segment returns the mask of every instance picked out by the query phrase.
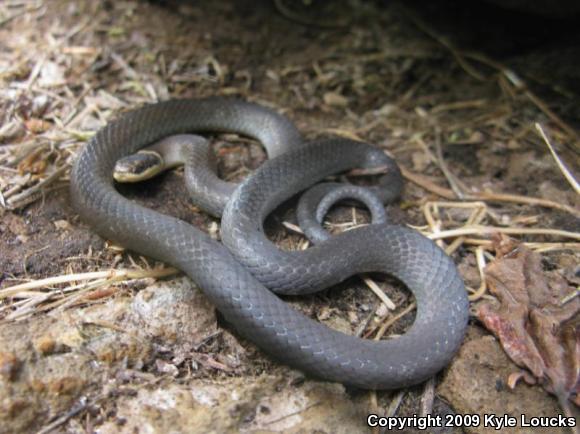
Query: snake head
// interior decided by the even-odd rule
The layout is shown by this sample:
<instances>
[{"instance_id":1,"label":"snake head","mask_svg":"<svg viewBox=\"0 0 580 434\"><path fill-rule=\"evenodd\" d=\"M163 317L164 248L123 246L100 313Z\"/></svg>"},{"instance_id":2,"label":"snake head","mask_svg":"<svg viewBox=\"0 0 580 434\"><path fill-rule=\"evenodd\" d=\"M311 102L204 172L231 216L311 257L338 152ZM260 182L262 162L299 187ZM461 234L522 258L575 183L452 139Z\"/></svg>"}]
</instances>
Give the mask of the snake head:
<instances>
[{"instance_id":1,"label":"snake head","mask_svg":"<svg viewBox=\"0 0 580 434\"><path fill-rule=\"evenodd\" d=\"M163 171L164 163L163 157L157 151L146 150L142 150L134 154L122 158L117 161L113 172L113 176L116 181L122 183L135 183L152 178Z\"/></svg>"}]
</instances>

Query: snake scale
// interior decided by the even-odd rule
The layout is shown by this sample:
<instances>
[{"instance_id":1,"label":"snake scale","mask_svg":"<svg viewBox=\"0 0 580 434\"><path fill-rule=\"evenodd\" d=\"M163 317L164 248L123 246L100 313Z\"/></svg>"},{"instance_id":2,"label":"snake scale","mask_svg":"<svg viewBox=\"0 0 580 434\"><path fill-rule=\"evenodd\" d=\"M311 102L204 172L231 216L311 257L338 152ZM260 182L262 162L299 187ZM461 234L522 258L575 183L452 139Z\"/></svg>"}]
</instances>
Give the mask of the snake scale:
<instances>
[{"instance_id":1,"label":"snake scale","mask_svg":"<svg viewBox=\"0 0 580 434\"><path fill-rule=\"evenodd\" d=\"M372 389L400 388L424 381L448 364L462 342L468 319L468 303L463 283L452 260L435 244L412 229L384 223L358 228L321 241L305 251L282 251L266 238L262 226L267 215L282 202L328 176L355 168L390 166L384 187L386 196L395 197L402 181L395 163L381 151L367 144L339 138L305 142L290 121L274 111L255 104L231 99L210 98L205 100L183 99L152 104L124 114L98 131L76 159L71 175L71 198L76 211L102 236L117 241L129 249L175 266L192 278L236 330L278 360L316 377L356 387ZM238 187L226 187L228 198L215 208L218 214L224 207L221 230L223 245L188 223L143 207L121 196L114 187L112 171L117 160L168 136L192 132L234 132L255 138L266 146L270 158ZM323 289L359 272L385 272L401 280L414 294L417 305L416 319L408 332L397 338L377 342L346 335L322 325L291 308L273 292L290 294L307 293Z\"/></svg>"}]
</instances>

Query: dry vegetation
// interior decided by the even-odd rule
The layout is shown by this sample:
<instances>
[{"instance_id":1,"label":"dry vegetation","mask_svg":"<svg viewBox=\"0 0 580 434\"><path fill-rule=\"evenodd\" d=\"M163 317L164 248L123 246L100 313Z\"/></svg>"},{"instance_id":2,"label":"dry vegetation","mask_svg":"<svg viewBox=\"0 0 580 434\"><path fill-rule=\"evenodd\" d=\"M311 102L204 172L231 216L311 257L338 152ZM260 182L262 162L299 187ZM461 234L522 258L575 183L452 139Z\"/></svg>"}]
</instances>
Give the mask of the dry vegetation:
<instances>
[{"instance_id":1,"label":"dry vegetation","mask_svg":"<svg viewBox=\"0 0 580 434\"><path fill-rule=\"evenodd\" d=\"M251 3L217 2L206 8L182 1L171 9L140 1L89 1L7 0L0 3L0 258L0 322L5 328L18 321L39 321L43 316L97 305L136 293L155 279L178 273L101 241L76 218L67 201L68 173L76 152L101 126L121 111L172 97L198 97L217 94L240 97L270 105L287 114L310 137L332 134L368 141L382 147L399 161L409 184L400 205L390 207L395 220L413 225L444 248L458 262L474 304L496 300L488 291L485 267L496 260L497 246L492 234L507 234L541 256L546 269L563 277L566 283L560 306L578 304L579 204L577 172L580 141L576 128L553 101L568 103L568 93L550 82L551 103L542 100L542 86L523 71L478 52L459 49L412 11L401 7L378 10L375 4L362 4L351 24L342 22L347 11L339 11L337 20L309 17L305 23L286 10L275 11L285 2L265 3L254 9ZM378 340L387 333L400 332L411 320L414 303L390 281L376 283L369 276L363 279L379 298L352 290L318 297L306 312L322 320L342 316L350 332ZM127 194L143 203L187 220L215 234L217 223L189 205L177 174L165 176L162 187L127 188ZM265 158L259 146L241 138L221 137L216 140L222 176L238 179L248 173ZM331 214L330 230L350 229L367 220L362 212L342 208ZM276 227L273 237L291 248L306 248L289 213L280 215L289 234ZM404 398L404 393L371 395L369 407L394 415ZM227 369L218 359L205 359L202 379L239 375L239 371ZM426 413L433 407L433 381L406 405ZM74 419L101 400L94 400L60 413L45 432ZM272 370L272 364L255 356L259 369ZM178 364L179 378L186 383L187 375ZM101 423L108 417L89 414Z\"/></svg>"}]
</instances>

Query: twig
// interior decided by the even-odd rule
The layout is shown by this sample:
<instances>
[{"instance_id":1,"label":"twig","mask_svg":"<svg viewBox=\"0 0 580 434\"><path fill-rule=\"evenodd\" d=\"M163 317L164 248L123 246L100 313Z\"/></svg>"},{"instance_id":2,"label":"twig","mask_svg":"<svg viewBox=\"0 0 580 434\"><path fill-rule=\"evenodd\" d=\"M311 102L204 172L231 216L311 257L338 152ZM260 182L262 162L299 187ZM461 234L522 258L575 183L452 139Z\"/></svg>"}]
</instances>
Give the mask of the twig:
<instances>
[{"instance_id":1,"label":"twig","mask_svg":"<svg viewBox=\"0 0 580 434\"><path fill-rule=\"evenodd\" d=\"M568 303L578 296L580 296L580 288L575 288L570 293L566 295L561 299L560 300L560 306L562 306Z\"/></svg>"},{"instance_id":2,"label":"twig","mask_svg":"<svg viewBox=\"0 0 580 434\"><path fill-rule=\"evenodd\" d=\"M34 289L44 288L50 286L58 284L81 280L104 279L111 281L120 281L129 279L133 279L149 277L166 277L178 273L178 270L170 267L150 270L130 270L124 269L92 272L64 275L57 276L33 281L13 286L0 290L0 300L12 296L16 294Z\"/></svg>"},{"instance_id":3,"label":"twig","mask_svg":"<svg viewBox=\"0 0 580 434\"><path fill-rule=\"evenodd\" d=\"M370 277L366 276L361 276L364 282L371 290L381 301L389 310L393 310L397 307L392 301L376 283Z\"/></svg>"},{"instance_id":4,"label":"twig","mask_svg":"<svg viewBox=\"0 0 580 434\"><path fill-rule=\"evenodd\" d=\"M444 231L434 234L424 234L429 238L433 240L468 235L492 234L498 232L513 235L549 235L565 237L580 241L580 234L578 233L561 230L544 228L509 228L490 226L466 226L461 228Z\"/></svg>"},{"instance_id":5,"label":"twig","mask_svg":"<svg viewBox=\"0 0 580 434\"><path fill-rule=\"evenodd\" d=\"M45 187L49 185L58 179L61 175L65 173L69 166L64 165L55 170L51 175L39 182L32 187L20 193L9 198L6 202L7 208L12 209L16 207L19 202L23 202L25 200L29 197L41 191Z\"/></svg>"},{"instance_id":6,"label":"twig","mask_svg":"<svg viewBox=\"0 0 580 434\"><path fill-rule=\"evenodd\" d=\"M378 404L377 393L374 389L369 392L369 414L378 414L379 412L379 408ZM372 428L371 432L373 433L371 434L379 434L380 431L378 426Z\"/></svg>"},{"instance_id":7,"label":"twig","mask_svg":"<svg viewBox=\"0 0 580 434\"><path fill-rule=\"evenodd\" d=\"M580 243L570 242L522 242L522 244L531 249L537 252L542 252L562 250L580 250ZM469 245L473 245L480 246L486 249L491 249L493 242L487 239L465 238L464 243Z\"/></svg>"},{"instance_id":8,"label":"twig","mask_svg":"<svg viewBox=\"0 0 580 434\"><path fill-rule=\"evenodd\" d=\"M435 142L437 160L439 167L443 173L452 190L455 194L458 199L464 199L465 195L459 185L458 179L451 172L444 161L441 143L441 135L438 131Z\"/></svg>"},{"instance_id":9,"label":"twig","mask_svg":"<svg viewBox=\"0 0 580 434\"><path fill-rule=\"evenodd\" d=\"M580 211L572 207L549 200L545 199L509 194L489 192L480 192L478 193L472 194L472 198L476 200L483 200L495 202L508 202L533 205L550 208L558 209L580 217Z\"/></svg>"},{"instance_id":10,"label":"twig","mask_svg":"<svg viewBox=\"0 0 580 434\"><path fill-rule=\"evenodd\" d=\"M361 337L364 332L364 331L371 321L375 315L379 306L380 306L380 303L375 303L374 306L369 313L365 319L361 322L357 328L356 333L355 331L354 336Z\"/></svg>"},{"instance_id":11,"label":"twig","mask_svg":"<svg viewBox=\"0 0 580 434\"><path fill-rule=\"evenodd\" d=\"M512 70L498 62L490 59L486 56L480 53L464 52L463 54L489 66L502 73L510 83L514 85L516 89L521 90L535 106L539 109L565 132L576 143L572 143L572 149L577 153L580 149L578 146L579 137L575 130L565 122L549 108L547 104L531 91L523 80Z\"/></svg>"},{"instance_id":12,"label":"twig","mask_svg":"<svg viewBox=\"0 0 580 434\"><path fill-rule=\"evenodd\" d=\"M406 389L401 389L394 395L385 413L386 418L387 417L393 417L396 413L405 395L406 391Z\"/></svg>"},{"instance_id":13,"label":"twig","mask_svg":"<svg viewBox=\"0 0 580 434\"><path fill-rule=\"evenodd\" d=\"M535 123L535 127L538 131L548 147L560 170L564 176L573 188L577 194L580 194L580 186L568 169L561 160L555 151L550 141L540 123Z\"/></svg>"},{"instance_id":14,"label":"twig","mask_svg":"<svg viewBox=\"0 0 580 434\"><path fill-rule=\"evenodd\" d=\"M480 245L476 250L475 254L480 278L480 285L478 289L468 296L468 299L473 302L478 300L484 296L487 290L487 285L484 272L485 265L485 257L483 253L483 249Z\"/></svg>"},{"instance_id":15,"label":"twig","mask_svg":"<svg viewBox=\"0 0 580 434\"><path fill-rule=\"evenodd\" d=\"M389 328L400 319L413 310L416 306L415 302L413 302L410 304L398 314L391 318L383 324L377 333L375 339L379 339L384 335L388 328Z\"/></svg>"},{"instance_id":16,"label":"twig","mask_svg":"<svg viewBox=\"0 0 580 434\"><path fill-rule=\"evenodd\" d=\"M287 221L283 221L282 224L285 227L289 230L298 234L303 235L304 235L304 233L301 228L297 225L294 224Z\"/></svg>"},{"instance_id":17,"label":"twig","mask_svg":"<svg viewBox=\"0 0 580 434\"><path fill-rule=\"evenodd\" d=\"M478 200L494 202L506 202L531 205L562 210L574 215L580 217L580 211L572 207L546 199L509 194L490 192L473 192L465 195L465 200ZM407 179L423 188L444 198L452 200L456 199L454 193L449 189L437 185L421 175L416 174L400 165L403 176Z\"/></svg>"},{"instance_id":18,"label":"twig","mask_svg":"<svg viewBox=\"0 0 580 434\"><path fill-rule=\"evenodd\" d=\"M432 414L435 395L435 377L431 377L425 384L423 393L421 397L420 414L421 417L424 417L430 414Z\"/></svg>"},{"instance_id":19,"label":"twig","mask_svg":"<svg viewBox=\"0 0 580 434\"><path fill-rule=\"evenodd\" d=\"M437 195L446 199L452 200L456 200L456 195L450 190L444 187L439 186L431 181L426 177L422 175L414 173L406 168L399 164L402 174L406 179L415 184Z\"/></svg>"},{"instance_id":20,"label":"twig","mask_svg":"<svg viewBox=\"0 0 580 434\"><path fill-rule=\"evenodd\" d=\"M268 421L263 424L267 425L270 425L278 422L293 416L297 415L321 404L320 400L315 402L303 408L289 413L272 420Z\"/></svg>"},{"instance_id":21,"label":"twig","mask_svg":"<svg viewBox=\"0 0 580 434\"><path fill-rule=\"evenodd\" d=\"M467 221L466 225L477 225L481 224L483 220L488 213L487 208L484 203L480 202L476 202L476 204L481 204L484 206L479 206L475 208L470 216ZM466 237L458 237L444 250L449 256L458 249L464 242Z\"/></svg>"},{"instance_id":22,"label":"twig","mask_svg":"<svg viewBox=\"0 0 580 434\"><path fill-rule=\"evenodd\" d=\"M442 223L440 220L435 220L432 212L439 214L439 208L453 208L474 209L467 221L466 225L472 225L481 223L484 218L488 213L487 206L482 202L426 202L423 208L423 213L430 229L433 234L439 233ZM442 248L444 248L447 254L450 255L463 244L464 237L458 237L453 241L451 245L445 248L441 240L437 240L437 244ZM433 208L433 212L430 210Z\"/></svg>"},{"instance_id":23,"label":"twig","mask_svg":"<svg viewBox=\"0 0 580 434\"><path fill-rule=\"evenodd\" d=\"M73 406L73 408L63 415L41 429L37 434L46 434L52 431L72 418L76 416L87 409L92 403L89 402L86 397L82 396L77 404Z\"/></svg>"}]
</instances>

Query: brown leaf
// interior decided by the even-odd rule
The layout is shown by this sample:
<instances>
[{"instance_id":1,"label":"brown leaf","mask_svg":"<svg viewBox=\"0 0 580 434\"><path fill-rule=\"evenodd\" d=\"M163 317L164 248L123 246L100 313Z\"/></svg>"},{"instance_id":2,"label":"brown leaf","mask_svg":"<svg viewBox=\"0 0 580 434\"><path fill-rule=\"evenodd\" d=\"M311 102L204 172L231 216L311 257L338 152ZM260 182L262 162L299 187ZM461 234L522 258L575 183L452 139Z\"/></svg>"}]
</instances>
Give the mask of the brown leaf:
<instances>
[{"instance_id":1,"label":"brown leaf","mask_svg":"<svg viewBox=\"0 0 580 434\"><path fill-rule=\"evenodd\" d=\"M485 276L491 292L497 297L499 304L487 302L479 305L477 312L479 318L489 330L498 337L506 353L518 366L528 369L543 387L564 402L569 399L579 406L580 376L580 322L578 316L580 309L580 301L577 297L562 306L559 302L573 290L560 275L544 273L541 263L541 256L505 236L494 239L496 259L485 268ZM519 378L524 378L528 383L531 379L524 375L516 375L511 378L510 384L515 384Z\"/></svg>"}]
</instances>

